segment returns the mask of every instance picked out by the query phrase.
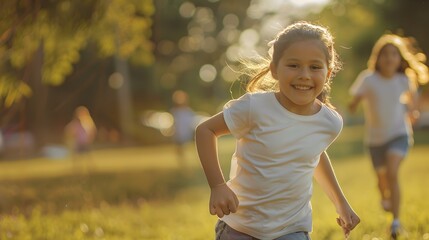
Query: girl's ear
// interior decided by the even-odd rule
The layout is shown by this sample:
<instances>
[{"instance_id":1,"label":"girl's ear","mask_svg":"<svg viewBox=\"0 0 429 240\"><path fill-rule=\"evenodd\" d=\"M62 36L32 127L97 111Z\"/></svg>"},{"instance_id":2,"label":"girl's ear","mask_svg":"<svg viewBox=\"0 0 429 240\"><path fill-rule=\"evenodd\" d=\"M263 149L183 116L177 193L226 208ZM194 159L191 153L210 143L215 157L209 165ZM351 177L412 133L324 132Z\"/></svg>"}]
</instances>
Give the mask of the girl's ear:
<instances>
[{"instance_id":1,"label":"girl's ear","mask_svg":"<svg viewBox=\"0 0 429 240\"><path fill-rule=\"evenodd\" d=\"M278 78L277 79L276 65L272 62L271 61L269 68L270 66L270 71L273 78L277 80Z\"/></svg>"}]
</instances>

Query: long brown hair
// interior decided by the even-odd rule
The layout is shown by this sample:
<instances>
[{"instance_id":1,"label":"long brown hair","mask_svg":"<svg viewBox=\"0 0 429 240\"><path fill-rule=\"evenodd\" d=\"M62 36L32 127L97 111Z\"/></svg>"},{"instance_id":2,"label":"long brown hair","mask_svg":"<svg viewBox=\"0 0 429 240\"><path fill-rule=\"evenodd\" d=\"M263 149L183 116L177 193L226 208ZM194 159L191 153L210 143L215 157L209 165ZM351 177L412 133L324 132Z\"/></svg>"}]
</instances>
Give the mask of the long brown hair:
<instances>
[{"instance_id":1,"label":"long brown hair","mask_svg":"<svg viewBox=\"0 0 429 240\"><path fill-rule=\"evenodd\" d=\"M397 70L398 72L406 74L410 81L417 86L417 84L424 84L428 83L429 79L428 72L428 67L424 63L426 60L426 56L416 47L417 43L415 39L411 38L402 37L398 35L392 34L384 34L377 40L373 47L371 54L367 63L368 70L375 71L379 71L378 63L378 59L382 50L383 50L386 45L391 45L397 48L401 56L401 61L402 63Z\"/></svg>"}]
</instances>

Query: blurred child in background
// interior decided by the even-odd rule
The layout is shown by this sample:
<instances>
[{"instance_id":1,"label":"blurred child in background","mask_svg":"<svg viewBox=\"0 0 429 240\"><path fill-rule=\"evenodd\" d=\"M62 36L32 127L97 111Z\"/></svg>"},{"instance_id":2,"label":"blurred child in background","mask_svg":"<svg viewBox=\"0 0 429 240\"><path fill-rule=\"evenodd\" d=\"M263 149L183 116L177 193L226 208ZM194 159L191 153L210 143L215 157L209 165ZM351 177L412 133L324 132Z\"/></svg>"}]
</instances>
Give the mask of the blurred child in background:
<instances>
[{"instance_id":1,"label":"blurred child in background","mask_svg":"<svg viewBox=\"0 0 429 240\"><path fill-rule=\"evenodd\" d=\"M368 68L361 73L351 87L350 92L353 98L349 105L349 109L353 114L363 99L366 130L365 142L368 147L374 169L378 179L378 187L381 197L381 204L384 210L392 213L393 217L390 230L393 239L399 234L401 227L399 216L401 195L399 181L399 168L413 142L413 132L412 125L417 119L419 115L417 107L417 90L418 82L428 82L428 68L421 62L425 60L424 54L418 52L413 48L408 39L392 34L387 34L380 37L375 44L368 62Z\"/></svg>"},{"instance_id":2,"label":"blurred child in background","mask_svg":"<svg viewBox=\"0 0 429 240\"><path fill-rule=\"evenodd\" d=\"M173 106L170 111L174 119L174 140L176 147L176 152L178 160L180 165L186 167L185 145L190 142L194 140L195 120L195 114L193 110L189 106L189 97L187 93L181 90L176 90L172 96Z\"/></svg>"},{"instance_id":3,"label":"blurred child in background","mask_svg":"<svg viewBox=\"0 0 429 240\"><path fill-rule=\"evenodd\" d=\"M71 121L66 125L65 130L65 137L66 143L70 150L72 155L75 166L76 168L76 161L80 160L80 156L87 156L96 137L97 129L92 118L88 109L84 106L80 106L75 109L73 117Z\"/></svg>"}]
</instances>

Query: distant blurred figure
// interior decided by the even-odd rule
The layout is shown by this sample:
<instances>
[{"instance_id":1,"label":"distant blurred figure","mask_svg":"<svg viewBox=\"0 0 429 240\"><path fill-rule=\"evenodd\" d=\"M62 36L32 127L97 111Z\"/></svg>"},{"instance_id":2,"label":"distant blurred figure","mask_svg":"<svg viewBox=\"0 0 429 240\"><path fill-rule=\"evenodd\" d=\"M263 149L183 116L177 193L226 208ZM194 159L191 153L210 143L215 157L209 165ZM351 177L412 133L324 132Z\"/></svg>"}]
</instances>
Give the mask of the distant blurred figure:
<instances>
[{"instance_id":1,"label":"distant blurred figure","mask_svg":"<svg viewBox=\"0 0 429 240\"><path fill-rule=\"evenodd\" d=\"M80 156L88 156L91 146L95 139L97 131L97 129L92 118L88 109L84 106L80 106L75 109L73 119L65 126L65 137L66 143L70 150L74 161L81 160L77 158ZM75 166L77 163L75 161Z\"/></svg>"},{"instance_id":2,"label":"distant blurred figure","mask_svg":"<svg viewBox=\"0 0 429 240\"><path fill-rule=\"evenodd\" d=\"M189 106L189 98L187 93L181 90L176 90L172 96L173 106L170 112L173 116L174 120L174 139L176 146L177 155L179 164L186 166L185 144L193 141L195 128L195 114L193 110Z\"/></svg>"},{"instance_id":3,"label":"distant blurred figure","mask_svg":"<svg viewBox=\"0 0 429 240\"><path fill-rule=\"evenodd\" d=\"M425 83L428 79L428 70L426 65L422 63L425 59L425 55L417 51L410 41L414 40L391 34L382 35L375 44L368 62L368 68L359 75L349 91L353 98L349 105L349 110L354 114L360 101L364 101L364 108L366 131L365 141L378 179L378 186L381 197L381 204L384 210L392 213L393 219L390 230L392 238L396 239L401 229L399 218L400 202L400 189L398 175L399 167L413 143L413 134L412 125L417 119L419 115L417 107L417 90L418 82Z\"/></svg>"}]
</instances>

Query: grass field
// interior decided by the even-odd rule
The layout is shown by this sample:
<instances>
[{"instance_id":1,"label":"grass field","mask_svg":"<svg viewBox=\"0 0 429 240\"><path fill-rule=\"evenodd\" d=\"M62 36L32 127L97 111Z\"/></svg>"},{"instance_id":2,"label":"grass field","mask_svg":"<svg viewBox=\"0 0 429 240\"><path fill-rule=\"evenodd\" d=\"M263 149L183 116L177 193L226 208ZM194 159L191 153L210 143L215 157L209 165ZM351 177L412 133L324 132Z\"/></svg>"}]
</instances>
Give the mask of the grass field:
<instances>
[{"instance_id":1,"label":"grass field","mask_svg":"<svg viewBox=\"0 0 429 240\"><path fill-rule=\"evenodd\" d=\"M69 158L57 160L43 158L27 160L0 161L0 239L71 239L75 240L84 239L151 239L155 240L171 239L198 240L213 239L214 235L213 230L216 219L207 212L209 191L192 144L187 147L188 162L185 170L176 161L173 145L150 147L95 150L90 157L75 164ZM351 234L350 239L376 240L388 239L387 231L390 218L380 209L375 180L369 160L362 150L361 135L361 128L347 128L329 151L338 178L348 199L363 221ZM429 239L429 194L428 190L429 154L429 132L417 133L415 146L401 169L401 184L403 191L402 221L409 235L400 239ZM311 235L314 240L331 240L344 239L340 230L335 223L336 213L331 203L315 183L313 202L314 231ZM228 173L228 162L235 145L232 138L222 138L219 146L224 172Z\"/></svg>"}]
</instances>

